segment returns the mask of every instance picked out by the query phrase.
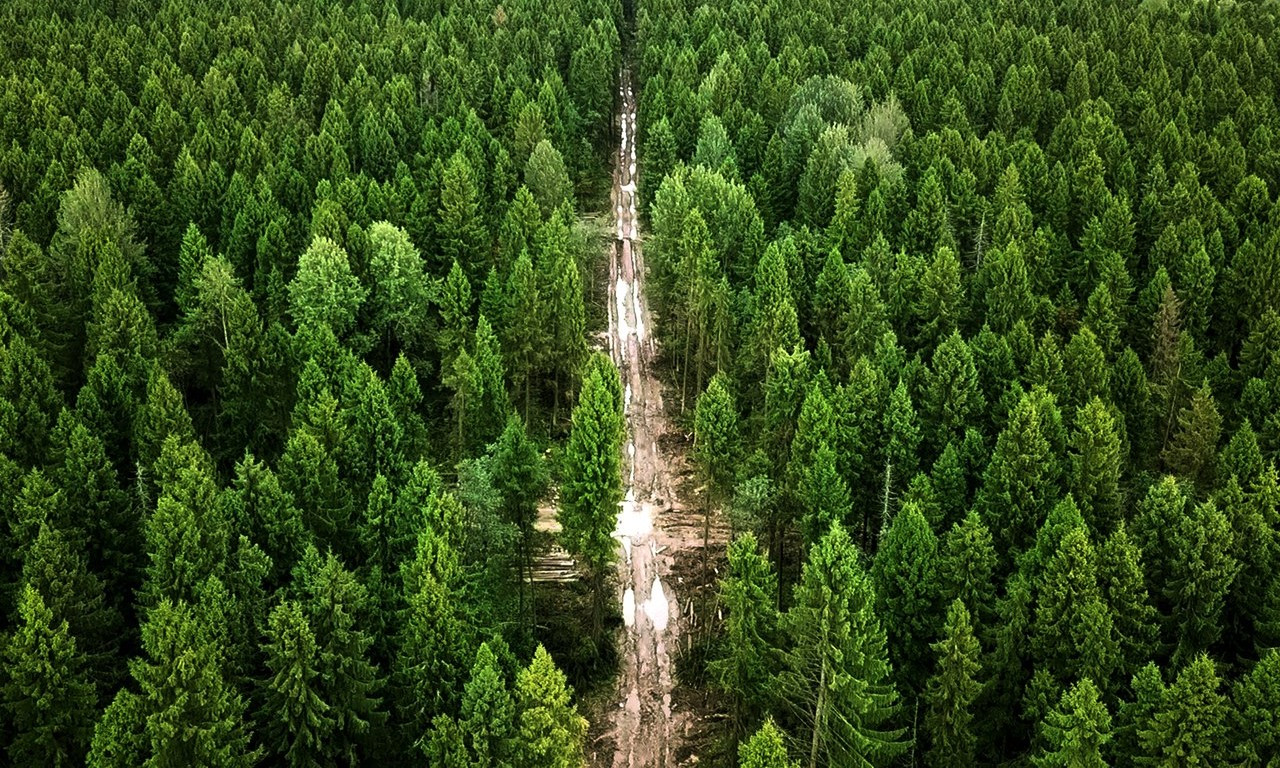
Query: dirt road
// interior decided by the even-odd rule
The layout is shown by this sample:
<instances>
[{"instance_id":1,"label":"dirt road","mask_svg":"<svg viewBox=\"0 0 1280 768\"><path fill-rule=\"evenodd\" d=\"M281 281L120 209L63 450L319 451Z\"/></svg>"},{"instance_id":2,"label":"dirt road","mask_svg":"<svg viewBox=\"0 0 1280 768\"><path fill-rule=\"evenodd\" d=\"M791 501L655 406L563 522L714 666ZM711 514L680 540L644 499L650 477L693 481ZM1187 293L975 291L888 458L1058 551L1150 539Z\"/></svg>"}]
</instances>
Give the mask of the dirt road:
<instances>
[{"instance_id":1,"label":"dirt road","mask_svg":"<svg viewBox=\"0 0 1280 768\"><path fill-rule=\"evenodd\" d=\"M658 445L666 429L660 384L652 372L654 349L645 292L644 267L636 211L636 108L629 70L621 74L619 135L612 195L616 229L612 250L609 297L610 349L624 380L628 440L624 461L628 482L615 533L622 551L618 568L624 626L619 640L620 666L616 706L611 713L607 735L613 742L612 756L597 753L596 765L616 768L675 767L686 715L673 706L674 670L673 655L683 628L680 601L668 580L677 550L701 546L701 541L684 533L674 536L664 531L663 522L673 503L677 483Z\"/></svg>"}]
</instances>

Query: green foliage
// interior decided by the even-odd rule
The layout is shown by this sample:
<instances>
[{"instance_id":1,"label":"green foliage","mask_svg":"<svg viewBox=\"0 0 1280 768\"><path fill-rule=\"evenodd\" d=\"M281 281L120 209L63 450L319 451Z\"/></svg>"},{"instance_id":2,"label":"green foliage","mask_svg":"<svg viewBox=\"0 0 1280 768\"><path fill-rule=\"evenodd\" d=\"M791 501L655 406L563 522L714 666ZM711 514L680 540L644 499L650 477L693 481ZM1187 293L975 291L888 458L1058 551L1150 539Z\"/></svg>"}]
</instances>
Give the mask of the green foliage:
<instances>
[{"instance_id":1,"label":"green foliage","mask_svg":"<svg viewBox=\"0 0 1280 768\"><path fill-rule=\"evenodd\" d=\"M566 684L565 679L544 647L538 646L528 666L520 670L515 680L514 693L518 714L517 758L514 763L521 768L578 768L583 762L587 722L577 712L571 701L571 691Z\"/></svg>"},{"instance_id":2,"label":"green foliage","mask_svg":"<svg viewBox=\"0 0 1280 768\"><path fill-rule=\"evenodd\" d=\"M754 727L774 701L773 683L777 667L778 626L779 620L776 605L776 579L765 556L759 552L755 536L746 532L730 543L728 558L729 574L721 581L719 598L726 614L724 655L710 663L709 670L717 685L731 697L735 734L742 735Z\"/></svg>"},{"instance_id":3,"label":"green foliage","mask_svg":"<svg viewBox=\"0 0 1280 768\"><path fill-rule=\"evenodd\" d=\"M1110 738L1111 718L1106 706L1099 698L1099 692L1090 679L1085 677L1064 693L1061 700L1040 725L1042 735L1048 746L1043 752L1033 757L1033 764L1039 768L1049 768L1057 766L1076 768L1104 768L1110 763L1104 758Z\"/></svg>"},{"instance_id":4,"label":"green foliage","mask_svg":"<svg viewBox=\"0 0 1280 768\"><path fill-rule=\"evenodd\" d=\"M767 719L758 731L740 745L738 752L738 768L798 768L799 763L789 758L782 734L771 719Z\"/></svg>"}]
</instances>

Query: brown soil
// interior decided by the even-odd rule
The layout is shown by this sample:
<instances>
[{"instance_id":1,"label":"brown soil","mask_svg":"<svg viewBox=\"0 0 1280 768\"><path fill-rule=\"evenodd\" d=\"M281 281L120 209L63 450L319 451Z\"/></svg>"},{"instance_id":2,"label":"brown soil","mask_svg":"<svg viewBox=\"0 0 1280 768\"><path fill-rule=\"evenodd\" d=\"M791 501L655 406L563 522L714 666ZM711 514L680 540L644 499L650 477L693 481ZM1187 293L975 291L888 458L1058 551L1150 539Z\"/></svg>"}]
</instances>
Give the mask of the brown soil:
<instances>
[{"instance_id":1,"label":"brown soil","mask_svg":"<svg viewBox=\"0 0 1280 768\"><path fill-rule=\"evenodd\" d=\"M714 701L701 687L677 684L676 659L715 618L714 592L727 532L717 525L712 532L711 545L704 551L703 511L692 479L687 436L674 427L654 368L656 353L644 284L646 274L635 209L635 101L629 72L624 71L620 96L620 139L611 201L616 221L609 276L609 349L622 374L627 391L628 444L623 457L628 491L620 513L617 534L621 548L617 573L623 623L618 635L619 675L613 697L599 696L588 706L593 724L587 751L593 766L617 768L670 768L701 763L697 748L707 741L716 721Z\"/></svg>"}]
</instances>

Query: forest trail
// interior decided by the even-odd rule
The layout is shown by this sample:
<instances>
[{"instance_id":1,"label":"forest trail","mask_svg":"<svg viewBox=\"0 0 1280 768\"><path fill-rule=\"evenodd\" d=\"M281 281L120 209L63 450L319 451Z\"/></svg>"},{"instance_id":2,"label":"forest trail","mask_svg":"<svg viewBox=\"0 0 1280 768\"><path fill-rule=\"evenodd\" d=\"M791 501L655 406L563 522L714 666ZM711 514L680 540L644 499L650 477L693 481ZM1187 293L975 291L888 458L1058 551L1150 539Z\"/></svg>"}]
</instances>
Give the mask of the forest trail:
<instances>
[{"instance_id":1,"label":"forest trail","mask_svg":"<svg viewBox=\"0 0 1280 768\"><path fill-rule=\"evenodd\" d=\"M660 454L661 438L668 429L660 383L652 371L655 349L645 291L645 272L638 230L636 198L636 102L629 69L620 78L619 140L611 199L615 215L616 236L611 245L609 301L609 347L624 381L627 442L622 463L627 476L625 501L621 504L615 533L621 548L618 565L623 621L619 646L620 663L616 706L611 710L606 735L613 738L613 753L595 754L595 765L616 768L675 767L686 715L673 709L674 653L683 630L681 604L669 579L677 551L701 547L701 539L682 526L678 537L663 529L664 515L672 514L677 484L669 459Z\"/></svg>"}]
</instances>

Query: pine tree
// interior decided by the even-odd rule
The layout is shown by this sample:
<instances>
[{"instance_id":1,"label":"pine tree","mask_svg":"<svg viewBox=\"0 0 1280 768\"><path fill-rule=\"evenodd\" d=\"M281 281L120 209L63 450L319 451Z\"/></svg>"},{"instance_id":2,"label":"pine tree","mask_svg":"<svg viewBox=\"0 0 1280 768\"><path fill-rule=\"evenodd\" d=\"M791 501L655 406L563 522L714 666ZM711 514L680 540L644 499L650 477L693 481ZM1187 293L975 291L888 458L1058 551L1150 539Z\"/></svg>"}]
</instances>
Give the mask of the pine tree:
<instances>
[{"instance_id":1,"label":"pine tree","mask_svg":"<svg viewBox=\"0 0 1280 768\"><path fill-rule=\"evenodd\" d=\"M768 710L773 696L772 686L777 665L778 619L776 604L776 579L769 566L766 556L760 553L755 536L745 532L728 546L728 575L721 581L719 599L726 613L723 655L708 664L709 672L720 688L729 694L735 734L742 735Z\"/></svg>"},{"instance_id":2,"label":"pine tree","mask_svg":"<svg viewBox=\"0 0 1280 768\"><path fill-rule=\"evenodd\" d=\"M1178 414L1178 426L1162 455L1162 459L1169 470L1192 481L1201 488L1207 488L1211 484L1221 426L1221 419L1207 381L1193 394L1188 406Z\"/></svg>"},{"instance_id":3,"label":"pine tree","mask_svg":"<svg viewBox=\"0 0 1280 768\"><path fill-rule=\"evenodd\" d=\"M1032 762L1036 768L1106 768L1110 763L1104 758L1110 738L1111 719L1106 706L1099 698L1099 692L1090 679L1085 677L1064 693L1060 701L1040 725L1041 734L1047 745L1046 749L1033 757Z\"/></svg>"},{"instance_id":4,"label":"pine tree","mask_svg":"<svg viewBox=\"0 0 1280 768\"><path fill-rule=\"evenodd\" d=\"M908 502L896 514L880 542L871 573L877 599L877 614L885 623L889 644L889 650L900 688L909 695L916 695L923 690L931 665L929 645L938 634L941 608L939 597L938 542L917 504Z\"/></svg>"},{"instance_id":5,"label":"pine tree","mask_svg":"<svg viewBox=\"0 0 1280 768\"><path fill-rule=\"evenodd\" d=\"M537 374L548 346L547 327L553 318L546 317L542 297L529 252L522 249L513 267L506 286L507 315L503 323L502 347L513 381L512 391L521 403L521 412L526 424L529 420L534 388L538 380Z\"/></svg>"},{"instance_id":6,"label":"pine tree","mask_svg":"<svg viewBox=\"0 0 1280 768\"><path fill-rule=\"evenodd\" d=\"M572 703L572 694L566 683L564 676L545 649L540 644L529 664L517 674L514 691L518 715L516 768L580 768L584 760L584 743L587 727L587 721L579 715Z\"/></svg>"},{"instance_id":7,"label":"pine tree","mask_svg":"<svg viewBox=\"0 0 1280 768\"><path fill-rule=\"evenodd\" d=\"M710 517L713 508L722 505L728 500L736 475L740 443L737 408L726 376L718 372L711 380L706 390L698 399L694 418L695 456L701 467L706 484L708 497L704 525L704 547L709 537Z\"/></svg>"},{"instance_id":8,"label":"pine tree","mask_svg":"<svg viewBox=\"0 0 1280 768\"><path fill-rule=\"evenodd\" d=\"M526 578L531 579L532 555L531 537L538 512L538 504L546 489L548 474L537 446L527 435L524 424L517 415L512 414L492 451L491 468L494 488L500 496L504 521L514 526L520 534L521 548L521 615L524 615L523 597Z\"/></svg>"},{"instance_id":9,"label":"pine tree","mask_svg":"<svg viewBox=\"0 0 1280 768\"><path fill-rule=\"evenodd\" d=\"M66 620L57 621L37 590L29 585L22 590L18 605L19 624L4 646L3 702L12 729L7 750L14 765L72 766L82 764L92 732L95 709L95 690L87 678L83 655L79 652Z\"/></svg>"},{"instance_id":10,"label":"pine tree","mask_svg":"<svg viewBox=\"0 0 1280 768\"><path fill-rule=\"evenodd\" d=\"M490 239L483 220L481 185L476 172L464 151L460 148L446 163L442 174L437 220L434 227L439 254L444 265L454 261L461 264L470 278L477 279L490 264Z\"/></svg>"},{"instance_id":11,"label":"pine tree","mask_svg":"<svg viewBox=\"0 0 1280 768\"><path fill-rule=\"evenodd\" d=\"M971 350L957 332L953 332L934 349L930 371L926 379L925 412L928 417L926 422L932 426L931 443L937 451L951 441L960 439L966 426L986 411L986 404L978 385L978 378Z\"/></svg>"},{"instance_id":12,"label":"pine tree","mask_svg":"<svg viewBox=\"0 0 1280 768\"><path fill-rule=\"evenodd\" d=\"M592 581L594 594L593 629L592 637L598 641L602 637L606 573L618 552L611 534L615 526L617 506L623 499L619 449L623 436L622 417L598 368L593 367L586 378L579 403L573 412L572 427L564 455L564 477L559 515L566 548L586 564Z\"/></svg>"},{"instance_id":13,"label":"pine tree","mask_svg":"<svg viewBox=\"0 0 1280 768\"><path fill-rule=\"evenodd\" d=\"M1272 649L1244 676L1235 682L1232 693L1230 742L1235 746L1235 758L1247 765L1273 765L1280 756L1280 649Z\"/></svg>"},{"instance_id":14,"label":"pine tree","mask_svg":"<svg viewBox=\"0 0 1280 768\"><path fill-rule=\"evenodd\" d=\"M403 570L407 608L403 617L394 667L400 721L408 738L413 741L426 732L436 716L457 711L465 681L466 661L470 654L468 633L463 624L453 582L457 579L457 554L429 528L420 537L418 559Z\"/></svg>"},{"instance_id":15,"label":"pine tree","mask_svg":"<svg viewBox=\"0 0 1280 768\"><path fill-rule=\"evenodd\" d=\"M875 596L870 579L858 564L855 547L842 527L834 526L810 551L785 622L791 643L783 671L782 692L801 721L810 724L807 745L809 768L856 763L885 766L908 748L902 730L891 725L899 706L887 654L885 633L874 611Z\"/></svg>"},{"instance_id":16,"label":"pine tree","mask_svg":"<svg viewBox=\"0 0 1280 768\"><path fill-rule=\"evenodd\" d=\"M1118 662L1118 650L1113 635L1113 617L1101 594L1097 581L1094 550L1085 528L1077 527L1064 534L1052 559L1047 563L1037 586L1037 603L1031 643L1032 653L1039 667L1051 672L1059 681L1076 680L1086 677L1108 681Z\"/></svg>"},{"instance_id":17,"label":"pine tree","mask_svg":"<svg viewBox=\"0 0 1280 768\"><path fill-rule=\"evenodd\" d=\"M510 757L515 751L514 737L515 719L514 703L495 656L487 643L480 644L470 676L463 690L460 725L467 735L476 768L495 768L509 764Z\"/></svg>"},{"instance_id":18,"label":"pine tree","mask_svg":"<svg viewBox=\"0 0 1280 768\"><path fill-rule=\"evenodd\" d=\"M976 505L1002 546L1003 551L1014 553L1024 550L1056 497L1054 463L1052 447L1046 434L1046 414L1035 394L1022 395L997 440Z\"/></svg>"},{"instance_id":19,"label":"pine tree","mask_svg":"<svg viewBox=\"0 0 1280 768\"><path fill-rule=\"evenodd\" d=\"M279 604L271 613L265 645L266 665L272 676L266 683L259 719L264 730L264 741L269 751L292 767L309 766L336 756L327 754L327 740L334 724L328 712L329 707L317 691L318 651L315 638L299 604L290 600Z\"/></svg>"},{"instance_id":20,"label":"pine tree","mask_svg":"<svg viewBox=\"0 0 1280 768\"><path fill-rule=\"evenodd\" d=\"M1158 616L1148 596L1141 550L1135 545L1122 522L1098 549L1098 581L1103 591L1104 598L1111 610L1122 662L1119 668L1126 676L1152 657L1159 632Z\"/></svg>"},{"instance_id":21,"label":"pine tree","mask_svg":"<svg viewBox=\"0 0 1280 768\"><path fill-rule=\"evenodd\" d=\"M885 412L883 429L886 437L886 444L884 452L889 477L896 479L894 486L898 488L904 487L910 478L914 477L917 471L920 440L920 429L915 409L905 381L900 380L890 396L888 406Z\"/></svg>"},{"instance_id":22,"label":"pine tree","mask_svg":"<svg viewBox=\"0 0 1280 768\"><path fill-rule=\"evenodd\" d=\"M1222 612L1228 592L1239 571L1239 563L1232 554L1232 530L1229 522L1213 501L1192 506L1190 511L1175 522L1170 541L1169 580L1162 585L1163 593L1172 610L1170 618L1177 637L1176 661L1188 661L1214 644L1223 632Z\"/></svg>"},{"instance_id":23,"label":"pine tree","mask_svg":"<svg viewBox=\"0 0 1280 768\"><path fill-rule=\"evenodd\" d=\"M435 297L441 317L441 326L436 336L436 346L440 356L440 371L447 373L452 371L456 357L464 351L466 344L472 332L472 294L471 285L458 262L455 259Z\"/></svg>"},{"instance_id":24,"label":"pine tree","mask_svg":"<svg viewBox=\"0 0 1280 768\"><path fill-rule=\"evenodd\" d=\"M783 734L769 717L763 724L750 738L739 745L738 752L738 768L799 768L799 763L789 758L783 739Z\"/></svg>"},{"instance_id":25,"label":"pine tree","mask_svg":"<svg viewBox=\"0 0 1280 768\"><path fill-rule=\"evenodd\" d=\"M937 768L968 766L974 764L976 738L970 725L974 715L973 706L983 687L977 680L981 670L980 656L981 650L964 603L956 598L949 606L939 641L931 646L936 659L936 671L929 680L924 693L926 706L925 727L930 736L931 746L926 755L926 763Z\"/></svg>"},{"instance_id":26,"label":"pine tree","mask_svg":"<svg viewBox=\"0 0 1280 768\"><path fill-rule=\"evenodd\" d=\"M584 311L582 281L578 267L567 253L561 253L549 264L550 274L543 284L548 286L546 294L550 297L546 315L551 319L548 329L549 353L545 359L550 361L553 384L553 424L557 423L561 399L570 399L578 389L578 382L588 358L585 330L586 324Z\"/></svg>"}]
</instances>

